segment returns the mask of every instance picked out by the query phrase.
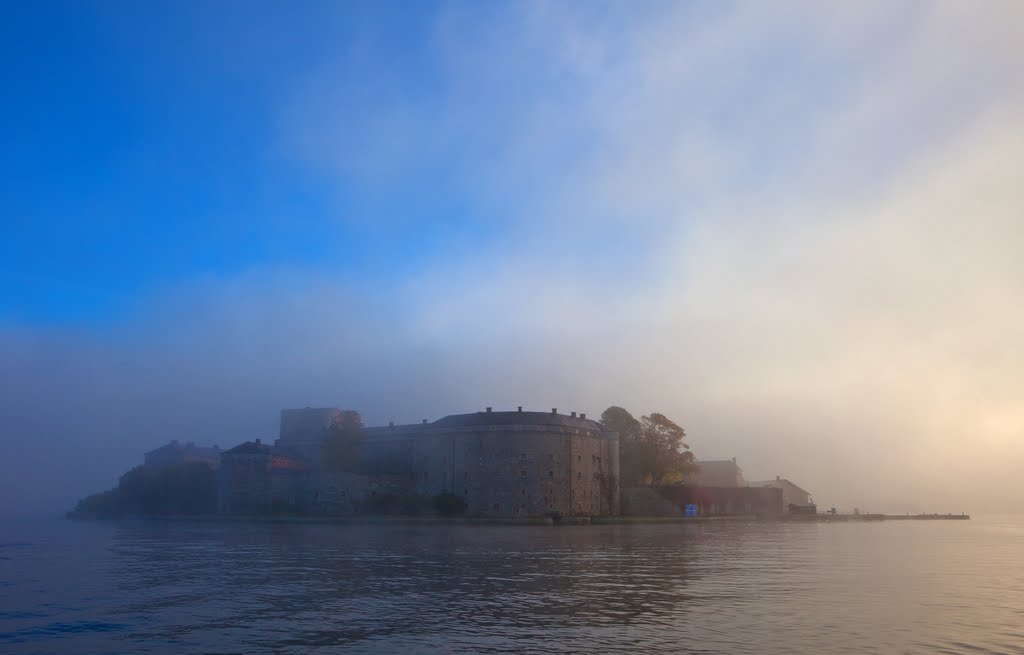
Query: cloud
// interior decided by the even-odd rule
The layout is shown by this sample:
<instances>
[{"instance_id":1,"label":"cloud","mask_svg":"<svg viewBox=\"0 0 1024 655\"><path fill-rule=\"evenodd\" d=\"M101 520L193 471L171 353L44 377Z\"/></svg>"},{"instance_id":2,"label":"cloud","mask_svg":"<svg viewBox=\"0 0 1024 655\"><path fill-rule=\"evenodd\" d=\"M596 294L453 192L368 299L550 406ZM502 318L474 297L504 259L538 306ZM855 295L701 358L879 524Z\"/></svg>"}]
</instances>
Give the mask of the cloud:
<instances>
[{"instance_id":1,"label":"cloud","mask_svg":"<svg viewBox=\"0 0 1024 655\"><path fill-rule=\"evenodd\" d=\"M312 171L370 195L400 193L421 173L438 193L465 197L471 221L493 225L483 238L443 246L385 281L303 270L259 270L228 279L197 279L146 298L131 321L106 329L37 330L11 325L0 331L4 387L15 391L1 400L12 452L0 471L9 498L32 486L36 470L53 470L57 480L38 502L50 506L111 483L118 472L170 437L228 444L257 436L272 438L280 407L331 404L361 409L370 422L409 421L493 405L599 412L613 402L641 413L660 411L686 425L699 456L738 457L750 477L790 476L826 503L889 510L1009 509L988 491L1024 492L1016 474L1024 457L1023 375L1024 267L1016 250L1024 238L1019 177L1024 145L1019 4L1010 4L707 5L649 4L579 9L540 3L490 9L450 6L425 27L420 63L410 70L382 64L373 44L339 49L316 66L279 108L279 146ZM415 195L402 220L415 223ZM379 216L345 216L373 225Z\"/></svg>"}]
</instances>

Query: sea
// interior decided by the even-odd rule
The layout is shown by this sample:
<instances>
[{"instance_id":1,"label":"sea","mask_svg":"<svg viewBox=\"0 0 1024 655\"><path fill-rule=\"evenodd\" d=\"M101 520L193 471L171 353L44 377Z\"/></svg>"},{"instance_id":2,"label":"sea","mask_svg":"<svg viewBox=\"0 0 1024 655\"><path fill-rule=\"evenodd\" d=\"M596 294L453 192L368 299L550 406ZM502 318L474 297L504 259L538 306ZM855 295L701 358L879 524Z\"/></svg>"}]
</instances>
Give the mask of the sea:
<instances>
[{"instance_id":1,"label":"sea","mask_svg":"<svg viewBox=\"0 0 1024 655\"><path fill-rule=\"evenodd\" d=\"M0 653L643 653L787 654L920 653L1024 653L1024 516L1006 516L957 521L902 521L839 523L726 522L575 526L512 526L425 524L376 525L168 521L82 522L59 519L1 524L0 539Z\"/></svg>"}]
</instances>

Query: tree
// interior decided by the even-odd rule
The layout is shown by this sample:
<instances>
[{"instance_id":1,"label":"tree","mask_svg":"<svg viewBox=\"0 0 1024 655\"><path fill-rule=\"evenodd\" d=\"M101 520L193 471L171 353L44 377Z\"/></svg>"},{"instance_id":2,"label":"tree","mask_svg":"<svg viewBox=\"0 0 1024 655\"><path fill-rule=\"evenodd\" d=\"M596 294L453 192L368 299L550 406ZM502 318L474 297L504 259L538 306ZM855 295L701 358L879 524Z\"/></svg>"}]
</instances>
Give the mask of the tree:
<instances>
[{"instance_id":1,"label":"tree","mask_svg":"<svg viewBox=\"0 0 1024 655\"><path fill-rule=\"evenodd\" d=\"M364 428L360 414L353 410L344 410L333 420L329 430L329 434L324 446L324 466L328 471L339 472L359 472Z\"/></svg>"},{"instance_id":2,"label":"tree","mask_svg":"<svg viewBox=\"0 0 1024 655\"><path fill-rule=\"evenodd\" d=\"M192 515L212 514L217 509L217 473L204 462L185 462L163 467L137 466L121 476L116 489L90 496L80 501L71 515L86 518L111 518L127 516Z\"/></svg>"},{"instance_id":3,"label":"tree","mask_svg":"<svg viewBox=\"0 0 1024 655\"><path fill-rule=\"evenodd\" d=\"M620 444L624 441L635 441L639 439L642 427L640 421L633 417L631 413L622 407L616 406L611 406L604 411L601 416L601 422L604 427L619 434Z\"/></svg>"},{"instance_id":4,"label":"tree","mask_svg":"<svg viewBox=\"0 0 1024 655\"><path fill-rule=\"evenodd\" d=\"M611 406L602 415L602 423L607 429L619 432L620 456L620 472L624 484L677 484L683 481L687 474L695 470L694 457L685 440L685 430L662 414L652 413L637 420L626 410L617 406Z\"/></svg>"},{"instance_id":5,"label":"tree","mask_svg":"<svg viewBox=\"0 0 1024 655\"><path fill-rule=\"evenodd\" d=\"M679 484L685 479L686 475L696 470L693 454L685 441L686 435L683 428L659 412L640 418L642 439L648 454L648 471L654 480L660 484Z\"/></svg>"}]
</instances>

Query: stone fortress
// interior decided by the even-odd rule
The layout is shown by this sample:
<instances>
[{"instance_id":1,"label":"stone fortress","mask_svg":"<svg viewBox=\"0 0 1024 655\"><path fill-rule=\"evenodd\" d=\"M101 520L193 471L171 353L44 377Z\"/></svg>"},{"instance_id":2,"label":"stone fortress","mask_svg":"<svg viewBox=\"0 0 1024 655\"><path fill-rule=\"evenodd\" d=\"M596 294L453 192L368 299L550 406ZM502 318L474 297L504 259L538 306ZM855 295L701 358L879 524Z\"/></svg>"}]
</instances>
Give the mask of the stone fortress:
<instances>
[{"instance_id":1,"label":"stone fortress","mask_svg":"<svg viewBox=\"0 0 1024 655\"><path fill-rule=\"evenodd\" d=\"M271 446L249 441L221 454L221 510L226 512L259 511L278 506L338 514L356 513L366 500L387 493L413 494L425 498L452 493L465 501L467 516L501 518L617 515L620 511L618 436L584 414L523 411L522 406L513 411L491 411L450 415L433 422L367 428L358 445L359 473L330 473L323 470L322 454L332 426L342 412L335 408L282 409L279 439Z\"/></svg>"}]
</instances>

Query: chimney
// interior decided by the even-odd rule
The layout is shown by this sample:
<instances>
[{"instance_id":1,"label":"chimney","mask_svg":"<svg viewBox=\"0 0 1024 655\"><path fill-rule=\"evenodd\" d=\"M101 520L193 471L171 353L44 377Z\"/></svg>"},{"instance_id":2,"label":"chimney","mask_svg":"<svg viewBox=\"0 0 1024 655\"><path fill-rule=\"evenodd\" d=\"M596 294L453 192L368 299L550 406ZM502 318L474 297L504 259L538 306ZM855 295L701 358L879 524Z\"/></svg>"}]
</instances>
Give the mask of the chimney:
<instances>
[{"instance_id":1,"label":"chimney","mask_svg":"<svg viewBox=\"0 0 1024 655\"><path fill-rule=\"evenodd\" d=\"M551 414L552 412L553 416L555 414L557 414L557 408L552 408Z\"/></svg>"},{"instance_id":2,"label":"chimney","mask_svg":"<svg viewBox=\"0 0 1024 655\"><path fill-rule=\"evenodd\" d=\"M582 419L586 419L586 414L584 413L580 413L580 418Z\"/></svg>"},{"instance_id":3,"label":"chimney","mask_svg":"<svg viewBox=\"0 0 1024 655\"><path fill-rule=\"evenodd\" d=\"M486 407L486 413L491 413L492 411L492 407Z\"/></svg>"},{"instance_id":4,"label":"chimney","mask_svg":"<svg viewBox=\"0 0 1024 655\"><path fill-rule=\"evenodd\" d=\"M258 437L256 440L255 438L255 444L256 446L260 446L261 445L261 441Z\"/></svg>"},{"instance_id":5,"label":"chimney","mask_svg":"<svg viewBox=\"0 0 1024 655\"><path fill-rule=\"evenodd\" d=\"M574 411L571 412L571 417L576 418L577 413Z\"/></svg>"},{"instance_id":6,"label":"chimney","mask_svg":"<svg viewBox=\"0 0 1024 655\"><path fill-rule=\"evenodd\" d=\"M517 408L517 412L520 413L523 411L522 406L518 406Z\"/></svg>"},{"instance_id":7,"label":"chimney","mask_svg":"<svg viewBox=\"0 0 1024 655\"><path fill-rule=\"evenodd\" d=\"M733 456L732 461L735 465L736 463L736 458L734 457Z\"/></svg>"},{"instance_id":8,"label":"chimney","mask_svg":"<svg viewBox=\"0 0 1024 655\"><path fill-rule=\"evenodd\" d=\"M422 419L422 423L423 425L427 425L428 423L428 419Z\"/></svg>"},{"instance_id":9,"label":"chimney","mask_svg":"<svg viewBox=\"0 0 1024 655\"><path fill-rule=\"evenodd\" d=\"M780 481L781 479L781 477L777 475L776 478L777 481Z\"/></svg>"},{"instance_id":10,"label":"chimney","mask_svg":"<svg viewBox=\"0 0 1024 655\"><path fill-rule=\"evenodd\" d=\"M389 427L392 428L394 427L394 421L389 421Z\"/></svg>"}]
</instances>

